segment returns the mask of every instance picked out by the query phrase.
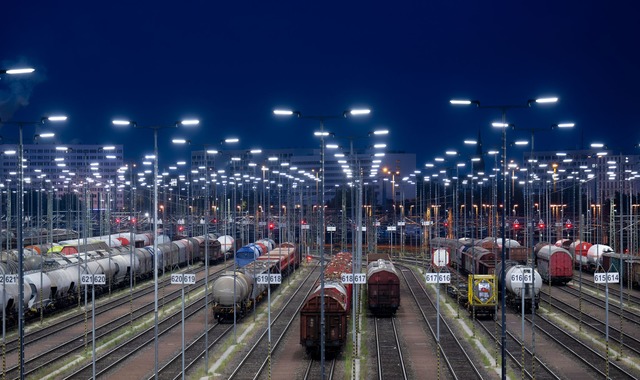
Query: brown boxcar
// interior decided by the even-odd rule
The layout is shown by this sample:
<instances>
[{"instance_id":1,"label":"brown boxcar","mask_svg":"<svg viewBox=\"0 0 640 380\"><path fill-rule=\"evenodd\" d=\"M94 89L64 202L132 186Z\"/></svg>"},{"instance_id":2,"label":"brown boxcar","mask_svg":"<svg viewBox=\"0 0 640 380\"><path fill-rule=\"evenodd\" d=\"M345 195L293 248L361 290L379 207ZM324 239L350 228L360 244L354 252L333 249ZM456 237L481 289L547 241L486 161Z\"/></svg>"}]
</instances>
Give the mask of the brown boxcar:
<instances>
[{"instance_id":1,"label":"brown boxcar","mask_svg":"<svg viewBox=\"0 0 640 380\"><path fill-rule=\"evenodd\" d=\"M367 287L368 291L367 296L368 306L372 313L376 315L393 315L400 305L400 283L398 273L391 261L381 259L369 263L367 269Z\"/></svg>"},{"instance_id":2,"label":"brown boxcar","mask_svg":"<svg viewBox=\"0 0 640 380\"><path fill-rule=\"evenodd\" d=\"M325 269L324 274L325 279L324 294L325 328L325 352L330 354L338 353L346 343L347 335L347 320L349 315L351 303L351 293L352 285L341 283L341 274L352 272L351 254L347 252L340 252L334 256L332 260ZM320 283L316 282L314 290L305 301L300 313L300 342L308 352L314 355L320 354L321 342L320 316L321 312L321 290Z\"/></svg>"}]
</instances>

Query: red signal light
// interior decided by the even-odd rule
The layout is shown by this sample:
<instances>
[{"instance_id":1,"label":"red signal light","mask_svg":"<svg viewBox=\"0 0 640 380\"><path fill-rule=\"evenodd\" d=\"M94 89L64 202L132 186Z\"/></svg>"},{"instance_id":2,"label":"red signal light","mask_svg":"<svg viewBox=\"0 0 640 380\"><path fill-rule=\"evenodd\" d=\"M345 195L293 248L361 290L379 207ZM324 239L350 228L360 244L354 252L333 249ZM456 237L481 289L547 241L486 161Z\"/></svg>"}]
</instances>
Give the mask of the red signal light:
<instances>
[{"instance_id":1,"label":"red signal light","mask_svg":"<svg viewBox=\"0 0 640 380\"><path fill-rule=\"evenodd\" d=\"M181 232L185 229L184 228L183 226L179 226L178 229L179 232Z\"/></svg>"},{"instance_id":2,"label":"red signal light","mask_svg":"<svg viewBox=\"0 0 640 380\"><path fill-rule=\"evenodd\" d=\"M134 225L136 222L136 218L132 218L131 221Z\"/></svg>"},{"instance_id":3,"label":"red signal light","mask_svg":"<svg viewBox=\"0 0 640 380\"><path fill-rule=\"evenodd\" d=\"M274 225L273 223L269 223L268 228L270 229L268 230L273 230L275 226Z\"/></svg>"},{"instance_id":4,"label":"red signal light","mask_svg":"<svg viewBox=\"0 0 640 380\"><path fill-rule=\"evenodd\" d=\"M116 217L115 222L119 224L121 221L121 219L119 218L117 218Z\"/></svg>"},{"instance_id":5,"label":"red signal light","mask_svg":"<svg viewBox=\"0 0 640 380\"><path fill-rule=\"evenodd\" d=\"M539 229L543 229L545 228L545 224L544 221L540 220L538 223L538 227Z\"/></svg>"},{"instance_id":6,"label":"red signal light","mask_svg":"<svg viewBox=\"0 0 640 380\"><path fill-rule=\"evenodd\" d=\"M513 224L513 228L515 229L519 229L521 227L519 223L518 222L514 222Z\"/></svg>"}]
</instances>

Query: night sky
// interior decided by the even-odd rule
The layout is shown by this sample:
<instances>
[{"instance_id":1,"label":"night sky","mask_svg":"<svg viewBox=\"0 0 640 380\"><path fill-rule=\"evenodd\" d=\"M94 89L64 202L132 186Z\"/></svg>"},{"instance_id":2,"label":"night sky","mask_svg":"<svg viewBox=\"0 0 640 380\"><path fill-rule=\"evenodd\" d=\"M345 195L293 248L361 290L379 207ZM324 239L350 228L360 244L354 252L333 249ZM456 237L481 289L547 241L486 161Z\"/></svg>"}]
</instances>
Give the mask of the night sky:
<instances>
[{"instance_id":1,"label":"night sky","mask_svg":"<svg viewBox=\"0 0 640 380\"><path fill-rule=\"evenodd\" d=\"M58 143L124 144L127 161L152 151L152 133L148 130L118 129L111 124L112 118L128 118L142 125L170 125L181 118L196 117L202 122L196 129L160 130L161 162L187 158L188 149L169 145L172 137L184 137L203 144L214 144L230 136L241 138L240 148L307 148L319 146L312 132L318 129L317 121L275 118L273 108L292 108L308 115L340 115L345 108L371 107L371 115L360 120L329 120L325 128L342 137L366 135L371 129L389 128L388 149L416 153L419 167L450 148L465 152L463 140L481 135L486 148L499 145L501 133L490 125L501 117L498 110L451 107L449 98L479 99L483 105L526 104L526 100L540 96L557 96L561 100L555 105L510 110L506 120L523 129L545 129L556 122L575 121L574 130L536 132L535 150L576 149L598 140L618 151L640 154L634 145L640 142L640 74L638 4L632 1L603 2L587 1L412 1L408 2L294 1L259 2L175 1L94 2L90 1L9 1L2 5L0 69L28 65L38 70L28 77L3 76L0 82L0 117L4 120L37 120L44 114L65 113L70 121L56 128ZM530 132L508 132L508 139L527 138ZM0 134L17 139L17 132L4 126ZM25 141L36 131L26 130Z\"/></svg>"}]
</instances>

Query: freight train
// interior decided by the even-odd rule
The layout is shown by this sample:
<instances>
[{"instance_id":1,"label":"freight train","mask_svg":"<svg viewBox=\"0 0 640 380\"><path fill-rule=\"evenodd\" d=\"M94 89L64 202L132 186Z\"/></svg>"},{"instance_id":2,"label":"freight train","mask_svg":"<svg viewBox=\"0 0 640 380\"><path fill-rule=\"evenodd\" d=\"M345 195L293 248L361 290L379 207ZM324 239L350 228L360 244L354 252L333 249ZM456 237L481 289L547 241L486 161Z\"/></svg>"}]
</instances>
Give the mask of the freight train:
<instances>
[{"instance_id":1,"label":"freight train","mask_svg":"<svg viewBox=\"0 0 640 380\"><path fill-rule=\"evenodd\" d=\"M602 256L602 266L606 272L620 272L620 268L623 267L622 274L622 278L619 279L621 283L628 287L640 288L640 259L638 256L614 253L604 253Z\"/></svg>"},{"instance_id":2,"label":"freight train","mask_svg":"<svg viewBox=\"0 0 640 380\"><path fill-rule=\"evenodd\" d=\"M446 249L452 259L450 265L464 275L468 275L468 282L466 288L460 289L449 283L447 293L459 299L470 312L474 309L482 314L490 315L494 312L496 299L500 289L501 253L502 248L500 239L486 238L481 240L434 238L431 243L432 249ZM505 285L506 293L505 298L508 304L517 308L521 308L521 286L511 279L512 274L516 279L518 274L522 275L522 270L525 266L529 249L521 246L513 240L506 240L505 247L506 259L506 278ZM529 304L525 307L530 307L532 297L537 308L542 279L536 268L534 272L534 284L526 287L525 299ZM551 264L556 265L555 259ZM552 268L553 274L556 269Z\"/></svg>"},{"instance_id":3,"label":"freight train","mask_svg":"<svg viewBox=\"0 0 640 380\"><path fill-rule=\"evenodd\" d=\"M610 246L602 244L592 244L578 240L576 240L570 243L569 248L570 253L574 256L574 264L576 268L581 267L585 270L593 272L601 265L602 259L602 255L605 253L610 253L614 252Z\"/></svg>"},{"instance_id":4,"label":"freight train","mask_svg":"<svg viewBox=\"0 0 640 380\"><path fill-rule=\"evenodd\" d=\"M95 285L96 294L101 294L111 287L127 286L132 276L140 280L153 277L154 269L154 255L158 256L158 272L168 270L204 259L205 236L197 236L158 245L155 253L152 246L133 248L125 246L109 247L105 241L95 244L91 251L58 253L52 252L42 255L37 253L48 247L46 245L32 246L24 249L24 277L23 298L26 316L43 311L50 311L63 308L77 300L78 293L82 288L79 280L82 274L104 274L106 278L106 285ZM19 294L18 282L3 284L0 299L10 320L18 315ZM0 266L0 274L17 274L17 251L3 251ZM214 234L208 238L209 245L208 250L215 253L220 251L220 244Z\"/></svg>"},{"instance_id":5,"label":"freight train","mask_svg":"<svg viewBox=\"0 0 640 380\"><path fill-rule=\"evenodd\" d=\"M300 264L300 257L294 243L283 243L263 256L252 256L248 249L244 252L250 255L243 257L243 265L239 265L236 271L228 271L216 278L212 286L212 311L214 318L221 322L231 322L243 318L268 294L268 284L258 284L256 279L260 276L266 274L280 274L284 277L291 273ZM271 286L276 287L277 283Z\"/></svg>"},{"instance_id":6,"label":"freight train","mask_svg":"<svg viewBox=\"0 0 640 380\"><path fill-rule=\"evenodd\" d=\"M395 314L400 305L400 282L398 272L392 262L387 257L386 259L380 258L369 263L367 267L367 301L369 310L376 316L382 316Z\"/></svg>"},{"instance_id":7,"label":"freight train","mask_svg":"<svg viewBox=\"0 0 640 380\"><path fill-rule=\"evenodd\" d=\"M352 274L352 255L348 252L338 252L327 265L324 272L324 299L320 298L322 290L319 280L314 286L314 290L307 298L300 311L300 342L309 354L316 356L320 354L321 348L321 305L324 304L325 327L324 331L325 341L325 353L332 355L340 352L346 343L347 337L347 321L351 308L352 284L342 284L341 279L342 274Z\"/></svg>"}]
</instances>

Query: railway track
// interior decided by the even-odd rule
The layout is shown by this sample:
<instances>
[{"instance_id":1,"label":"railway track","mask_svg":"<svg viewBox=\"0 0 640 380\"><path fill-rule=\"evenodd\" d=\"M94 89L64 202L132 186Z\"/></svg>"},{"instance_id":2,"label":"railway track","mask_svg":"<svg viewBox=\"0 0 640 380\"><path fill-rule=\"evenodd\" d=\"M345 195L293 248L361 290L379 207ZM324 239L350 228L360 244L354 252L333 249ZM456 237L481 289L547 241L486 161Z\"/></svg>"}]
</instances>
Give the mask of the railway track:
<instances>
[{"instance_id":1,"label":"railway track","mask_svg":"<svg viewBox=\"0 0 640 380\"><path fill-rule=\"evenodd\" d=\"M102 315L110 315L115 312L118 316L111 318L109 322L96 327L96 341L113 334L145 319L154 309L153 302L147 303L139 307L118 313L118 309L125 308L130 301L130 294L124 294L119 297L96 305L96 319ZM51 348L26 357L25 363L25 375L33 375L43 367L55 362L68 359L74 355L80 355L87 349L84 334L78 335L73 335ZM85 312L74 312L72 315L50 326L32 332L25 336L25 348L31 347L58 334L68 334L69 329L75 325L84 324ZM132 298L136 300L154 293L153 287L145 285L143 288L135 290ZM181 297L181 289L168 291L163 298L165 303L173 302ZM6 374L7 378L19 378L19 367L15 365L7 369ZM195 273L203 277L193 285L197 288L204 286L204 267L196 269ZM9 349L17 354L18 346L17 338ZM171 279L167 278L161 284L169 283ZM91 318L89 314L87 323L91 323ZM193 268L181 270L193 271ZM86 338L91 339L90 335Z\"/></svg>"},{"instance_id":2,"label":"railway track","mask_svg":"<svg viewBox=\"0 0 640 380\"><path fill-rule=\"evenodd\" d=\"M395 322L395 317L383 318L379 318L375 317L374 321L375 333L377 366L378 372L378 379L408 379L406 368Z\"/></svg>"},{"instance_id":3,"label":"railway track","mask_svg":"<svg viewBox=\"0 0 640 380\"><path fill-rule=\"evenodd\" d=\"M588 294L583 293L581 297L582 301L587 303L600 309L605 310L606 306L604 300L598 297ZM633 325L640 326L640 315L632 311L625 311L622 315L623 319ZM572 288L562 287L557 287L556 291L568 294L574 299L578 299L580 296L578 290ZM609 305L609 313L613 314L616 318L620 318L620 308L613 305L610 298ZM552 296L552 301L559 299ZM618 298L613 300L617 304ZM547 292L542 292L548 295L548 289ZM547 302L549 303L549 299L547 298Z\"/></svg>"},{"instance_id":4,"label":"railway track","mask_svg":"<svg viewBox=\"0 0 640 380\"><path fill-rule=\"evenodd\" d=\"M537 314L535 321L535 328L557 344L566 352L574 356L577 360L600 376L617 380L626 379L637 379L637 376L630 373L612 361L594 350L566 331L566 328L557 325L545 317ZM531 318L526 317L527 322L532 324Z\"/></svg>"},{"instance_id":5,"label":"railway track","mask_svg":"<svg viewBox=\"0 0 640 380\"><path fill-rule=\"evenodd\" d=\"M177 380L182 378L183 372L182 368L184 367L184 373L187 373L198 365L205 354L205 350L210 350L216 345L221 343L222 339L229 334L233 327L232 325L225 328L216 323L208 329L208 344L205 348L205 333L200 334L196 339L185 347L184 352L184 366L182 361L183 357L182 352L175 355L165 365L158 369L158 378L171 379ZM154 374L147 379L151 380L155 378Z\"/></svg>"},{"instance_id":6,"label":"railway track","mask_svg":"<svg viewBox=\"0 0 640 380\"><path fill-rule=\"evenodd\" d=\"M556 374L529 349L525 345L523 348L521 340L517 338L514 334L507 330L507 340L508 338L506 353L511 359L511 363L517 367L521 372L522 378L550 380L559 380L562 378ZM497 337L490 331L495 328L496 321L491 320L476 320L477 322L489 337L494 341L501 341L500 337ZM500 322L497 326L501 327ZM535 361L535 369L533 364Z\"/></svg>"},{"instance_id":7,"label":"railway track","mask_svg":"<svg viewBox=\"0 0 640 380\"><path fill-rule=\"evenodd\" d=\"M154 344L155 340L155 327L151 326L140 333L126 340L110 350L99 355L95 360L96 372L96 377L101 376L108 376L109 372L119 365L135 356L141 351ZM182 322L182 313L181 310L171 314L158 323L158 339L170 333L175 329L179 329ZM81 366L64 378L65 380L82 379L87 379L92 378L93 368L93 362ZM185 307L185 325L187 320L202 312L205 307L201 301L205 298L200 297ZM230 328L224 330L224 333L228 332Z\"/></svg>"},{"instance_id":8,"label":"railway track","mask_svg":"<svg viewBox=\"0 0 640 380\"><path fill-rule=\"evenodd\" d=\"M281 306L280 311L272 310L276 315L272 316L270 332L271 336L271 341L269 331L265 330L257 339L256 343L250 347L246 355L242 358L237 366L229 376L228 379L258 379L264 370L270 370L270 362L271 358L279 347L280 343L297 317L299 312L308 296L314 289L314 284L321 274L317 273L320 265L316 265L307 275L285 304Z\"/></svg>"},{"instance_id":9,"label":"railway track","mask_svg":"<svg viewBox=\"0 0 640 380\"><path fill-rule=\"evenodd\" d=\"M322 369L320 365L320 360L309 360L307 367L305 371L303 379L306 380L316 380L322 378ZM336 364L337 360L335 358L331 359L327 368L327 364L325 361L325 378L328 380L333 380L334 378Z\"/></svg>"},{"instance_id":10,"label":"railway track","mask_svg":"<svg viewBox=\"0 0 640 380\"><path fill-rule=\"evenodd\" d=\"M583 275L582 282L582 297L588 299L597 299L602 301L604 297L604 285L600 284L596 284L591 280L586 280ZM627 289L623 295L623 304L624 308L630 311L635 311L636 315L640 309L640 297L631 294ZM610 305L614 305L619 308L620 302L620 293L619 289L614 288L612 283L609 287L609 299ZM553 287L556 288L561 288L566 290L564 291L572 291L578 296L580 292L579 283L578 285L571 283L563 287ZM595 296L591 293L596 293L596 296ZM589 290L589 292L585 292L585 290ZM602 295L601 298L597 296Z\"/></svg>"},{"instance_id":11,"label":"railway track","mask_svg":"<svg viewBox=\"0 0 640 380\"><path fill-rule=\"evenodd\" d=\"M399 266L400 271L422 315L430 330L433 337L437 342L436 324L439 316L440 324L445 328L440 328L439 351L452 376L457 379L483 379L482 375L442 316L437 315L436 307L424 287L423 282L413 271L405 267Z\"/></svg>"},{"instance_id":12,"label":"railway track","mask_svg":"<svg viewBox=\"0 0 640 380\"><path fill-rule=\"evenodd\" d=\"M601 284L595 284L592 273L583 271L581 277L578 271L574 271L574 275L573 277L575 282L570 282L567 286L578 289L579 285L577 282L580 278L583 288L584 286L601 292L605 286ZM638 290L625 287L623 296L623 300L626 299L629 303L633 303L628 306L640 306L640 293ZM609 288L610 296L615 297L619 299L620 293L620 283L616 284L609 284Z\"/></svg>"},{"instance_id":13,"label":"railway track","mask_svg":"<svg viewBox=\"0 0 640 380\"><path fill-rule=\"evenodd\" d=\"M603 338L606 337L606 334L604 321L586 313L583 309L581 315L579 309L564 301L545 293L541 293L541 300L549 304L549 298L553 299L553 305L555 305L555 310L565 315L571 319L577 321L581 321L582 325L595 332ZM627 333L622 333L624 347L640 357L640 341L635 335L631 335ZM611 320L609 327L609 339L614 342L620 344L619 338L621 334L619 329L615 327L617 318ZM560 307L557 305L563 305ZM612 312L610 308L609 312Z\"/></svg>"}]
</instances>

